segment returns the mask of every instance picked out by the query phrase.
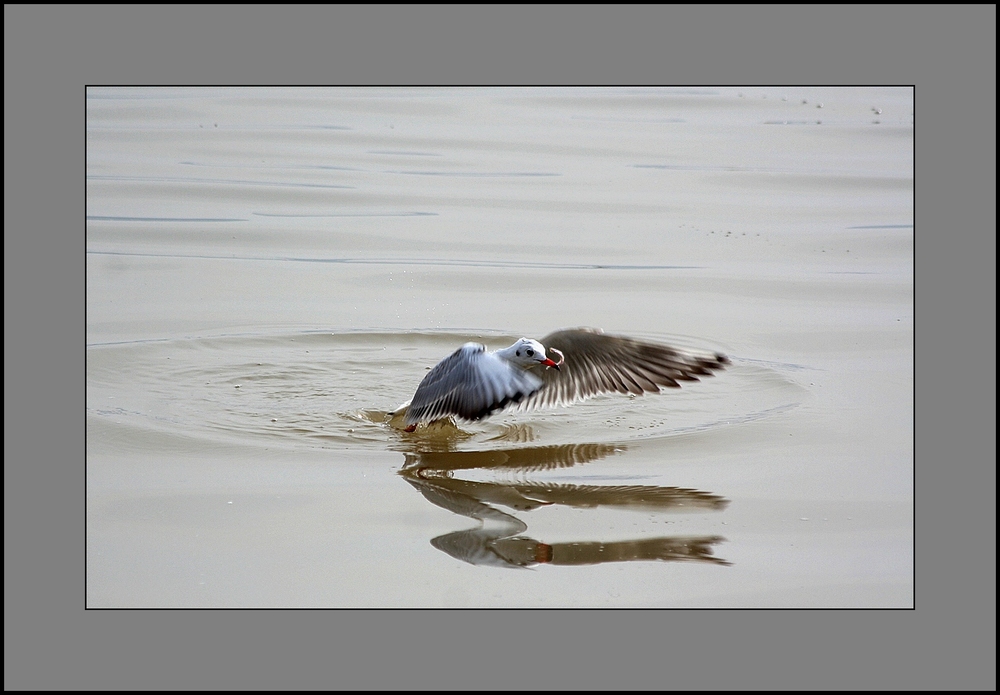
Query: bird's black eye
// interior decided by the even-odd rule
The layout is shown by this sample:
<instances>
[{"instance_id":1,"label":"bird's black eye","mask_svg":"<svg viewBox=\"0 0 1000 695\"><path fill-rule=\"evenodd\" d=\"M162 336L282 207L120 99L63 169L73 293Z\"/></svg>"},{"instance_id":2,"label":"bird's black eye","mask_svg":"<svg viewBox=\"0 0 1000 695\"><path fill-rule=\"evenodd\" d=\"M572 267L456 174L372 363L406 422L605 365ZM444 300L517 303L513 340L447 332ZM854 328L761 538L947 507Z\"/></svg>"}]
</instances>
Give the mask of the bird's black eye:
<instances>
[{"instance_id":1,"label":"bird's black eye","mask_svg":"<svg viewBox=\"0 0 1000 695\"><path fill-rule=\"evenodd\" d=\"M532 348L531 350L530 347L527 351L527 355L529 356L533 356L534 352Z\"/></svg>"}]
</instances>

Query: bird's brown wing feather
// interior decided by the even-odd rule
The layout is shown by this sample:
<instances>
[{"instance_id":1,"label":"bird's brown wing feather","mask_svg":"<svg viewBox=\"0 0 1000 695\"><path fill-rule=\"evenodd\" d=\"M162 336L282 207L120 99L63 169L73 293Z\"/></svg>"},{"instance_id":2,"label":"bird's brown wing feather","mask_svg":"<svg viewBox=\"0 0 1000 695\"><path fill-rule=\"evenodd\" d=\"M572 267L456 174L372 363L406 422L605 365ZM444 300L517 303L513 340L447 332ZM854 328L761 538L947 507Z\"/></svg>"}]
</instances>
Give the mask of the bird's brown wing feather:
<instances>
[{"instance_id":1,"label":"bird's brown wing feather","mask_svg":"<svg viewBox=\"0 0 1000 695\"><path fill-rule=\"evenodd\" d=\"M549 368L537 373L544 383L543 388L521 403L521 409L528 409L564 405L605 393L615 392L637 394L657 392L663 387L676 388L686 381L696 381L726 367L730 360L723 355L697 356L663 344L610 335L594 329L578 328L557 331L540 340L546 348L560 351L565 359L558 370ZM548 356L558 362L558 356L550 352Z\"/></svg>"}]
</instances>

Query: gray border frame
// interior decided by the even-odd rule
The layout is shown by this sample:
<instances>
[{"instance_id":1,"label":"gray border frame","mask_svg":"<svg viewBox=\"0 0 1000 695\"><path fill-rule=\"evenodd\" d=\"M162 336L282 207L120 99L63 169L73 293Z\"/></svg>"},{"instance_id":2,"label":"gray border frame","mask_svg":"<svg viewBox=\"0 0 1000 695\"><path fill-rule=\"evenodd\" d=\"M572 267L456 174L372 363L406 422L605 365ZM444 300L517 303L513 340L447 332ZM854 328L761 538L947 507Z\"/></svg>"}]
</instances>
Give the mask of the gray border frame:
<instances>
[{"instance_id":1,"label":"gray border frame","mask_svg":"<svg viewBox=\"0 0 1000 695\"><path fill-rule=\"evenodd\" d=\"M334 689L514 688L593 689L995 689L995 562L996 4L948 6L5 6L5 689ZM917 109L916 286L916 610L897 611L84 611L85 349L85 86L89 84L588 84L751 85L760 84L915 84Z\"/></svg>"}]
</instances>

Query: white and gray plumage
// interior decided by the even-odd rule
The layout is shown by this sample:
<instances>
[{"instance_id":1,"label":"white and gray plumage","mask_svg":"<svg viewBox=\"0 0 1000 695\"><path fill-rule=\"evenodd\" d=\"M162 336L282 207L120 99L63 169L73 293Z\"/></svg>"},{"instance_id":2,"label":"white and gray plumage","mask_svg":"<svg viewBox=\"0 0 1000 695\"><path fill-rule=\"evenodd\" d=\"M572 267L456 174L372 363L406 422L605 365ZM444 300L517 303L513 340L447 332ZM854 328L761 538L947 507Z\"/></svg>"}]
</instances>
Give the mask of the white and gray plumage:
<instances>
[{"instance_id":1,"label":"white and gray plumage","mask_svg":"<svg viewBox=\"0 0 1000 695\"><path fill-rule=\"evenodd\" d=\"M614 392L636 394L659 392L661 387L678 388L683 381L695 381L725 367L729 358L717 353L709 357L689 354L666 345L605 334L599 330L582 328L556 331L539 341L522 338L509 347L490 353L479 343L467 343L436 365L419 384L411 401L395 412L403 415L405 430L413 432L418 424L451 417L466 421L481 420L502 409L513 408L524 410L565 405L600 394ZM557 362L546 356L546 349L560 358Z\"/></svg>"}]
</instances>

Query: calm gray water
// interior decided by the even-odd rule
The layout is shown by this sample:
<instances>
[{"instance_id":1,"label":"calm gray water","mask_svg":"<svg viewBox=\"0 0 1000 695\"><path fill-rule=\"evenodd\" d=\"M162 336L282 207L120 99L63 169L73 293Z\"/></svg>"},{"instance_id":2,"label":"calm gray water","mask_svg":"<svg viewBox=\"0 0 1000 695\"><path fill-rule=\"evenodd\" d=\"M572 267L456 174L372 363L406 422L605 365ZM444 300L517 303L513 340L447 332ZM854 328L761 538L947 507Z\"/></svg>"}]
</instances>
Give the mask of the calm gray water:
<instances>
[{"instance_id":1,"label":"calm gray water","mask_svg":"<svg viewBox=\"0 0 1000 695\"><path fill-rule=\"evenodd\" d=\"M92 89L88 92L87 303L87 595L89 607L910 607L913 603L913 102L911 89L683 89ZM553 411L501 414L479 424L401 432L385 424L385 414L409 398L427 369L469 339L497 347L576 325L730 355L730 369L677 391L640 397L608 396Z\"/></svg>"}]
</instances>

